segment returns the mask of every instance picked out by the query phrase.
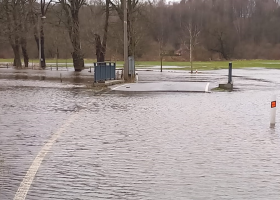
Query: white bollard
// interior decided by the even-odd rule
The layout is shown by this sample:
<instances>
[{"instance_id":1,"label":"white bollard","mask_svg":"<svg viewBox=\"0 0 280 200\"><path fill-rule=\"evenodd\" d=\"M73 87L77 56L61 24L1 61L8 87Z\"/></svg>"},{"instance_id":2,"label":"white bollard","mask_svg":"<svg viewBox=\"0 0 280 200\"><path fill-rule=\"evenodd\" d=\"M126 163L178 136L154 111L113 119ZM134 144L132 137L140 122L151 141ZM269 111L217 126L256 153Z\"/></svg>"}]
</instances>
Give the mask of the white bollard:
<instances>
[{"instance_id":1,"label":"white bollard","mask_svg":"<svg viewBox=\"0 0 280 200\"><path fill-rule=\"evenodd\" d=\"M119 71L117 71L116 76L117 78L115 79L119 80L120 79L119 76Z\"/></svg>"},{"instance_id":2,"label":"white bollard","mask_svg":"<svg viewBox=\"0 0 280 200\"><path fill-rule=\"evenodd\" d=\"M274 95L272 96L271 107L271 111L270 124L271 126L275 126L276 120L276 95Z\"/></svg>"},{"instance_id":3,"label":"white bollard","mask_svg":"<svg viewBox=\"0 0 280 200\"><path fill-rule=\"evenodd\" d=\"M136 73L135 78L136 82L138 82L138 73Z\"/></svg>"}]
</instances>

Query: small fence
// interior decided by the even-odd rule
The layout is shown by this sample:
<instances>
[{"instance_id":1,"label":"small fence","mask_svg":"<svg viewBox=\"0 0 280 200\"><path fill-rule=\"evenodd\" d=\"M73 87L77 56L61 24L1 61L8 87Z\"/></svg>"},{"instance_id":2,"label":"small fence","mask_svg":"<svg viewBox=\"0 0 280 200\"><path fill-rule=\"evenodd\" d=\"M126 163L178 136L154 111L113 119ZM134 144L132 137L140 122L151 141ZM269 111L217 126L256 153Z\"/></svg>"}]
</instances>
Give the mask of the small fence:
<instances>
[{"instance_id":1,"label":"small fence","mask_svg":"<svg viewBox=\"0 0 280 200\"><path fill-rule=\"evenodd\" d=\"M102 81L111 80L113 79L114 81L116 78L116 74L115 76L116 70L116 63L110 62L96 62L98 63L94 63L94 82L98 82Z\"/></svg>"}]
</instances>

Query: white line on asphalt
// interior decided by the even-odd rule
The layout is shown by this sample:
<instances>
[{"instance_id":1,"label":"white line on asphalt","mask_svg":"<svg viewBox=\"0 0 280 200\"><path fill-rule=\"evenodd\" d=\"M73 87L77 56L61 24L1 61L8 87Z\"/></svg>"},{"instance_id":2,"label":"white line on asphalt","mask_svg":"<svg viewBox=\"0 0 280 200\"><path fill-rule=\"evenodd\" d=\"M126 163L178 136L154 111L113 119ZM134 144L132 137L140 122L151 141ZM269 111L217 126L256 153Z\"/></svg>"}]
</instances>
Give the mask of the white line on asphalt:
<instances>
[{"instance_id":1,"label":"white line on asphalt","mask_svg":"<svg viewBox=\"0 0 280 200\"><path fill-rule=\"evenodd\" d=\"M121 85L111 89L114 90L115 90L121 87L124 87L130 84L123 84L125 85Z\"/></svg>"},{"instance_id":2,"label":"white line on asphalt","mask_svg":"<svg viewBox=\"0 0 280 200\"><path fill-rule=\"evenodd\" d=\"M209 92L208 89L209 91L209 87L210 83L207 83L205 88L205 92Z\"/></svg>"},{"instance_id":3,"label":"white line on asphalt","mask_svg":"<svg viewBox=\"0 0 280 200\"><path fill-rule=\"evenodd\" d=\"M22 181L15 195L14 200L25 200L27 194L38 170L44 158L51 148L58 138L66 129L75 119L78 115L80 113L76 113L71 116L70 117L51 137L43 147L37 155L33 162Z\"/></svg>"}]
</instances>

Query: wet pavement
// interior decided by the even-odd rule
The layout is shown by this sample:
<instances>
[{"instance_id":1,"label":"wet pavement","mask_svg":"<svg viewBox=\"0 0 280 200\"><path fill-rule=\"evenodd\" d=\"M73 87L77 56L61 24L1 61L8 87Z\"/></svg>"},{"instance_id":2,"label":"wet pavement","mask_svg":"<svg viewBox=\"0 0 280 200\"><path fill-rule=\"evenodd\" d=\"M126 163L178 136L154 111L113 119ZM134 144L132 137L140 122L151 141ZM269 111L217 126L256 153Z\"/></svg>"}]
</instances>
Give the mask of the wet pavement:
<instances>
[{"instance_id":1,"label":"wet pavement","mask_svg":"<svg viewBox=\"0 0 280 200\"><path fill-rule=\"evenodd\" d=\"M191 93L170 93L166 92L150 93L111 93L93 94L91 90L78 88L73 89L74 84L27 80L14 80L0 79L0 200L14 199L16 193L37 155L54 135L58 136L47 153L45 154L36 174L28 189L26 199L30 200L45 199L153 199L192 199L196 200L209 199L280 199L280 130L278 125L274 128L269 127L270 97L274 94L278 95L280 79L279 70L234 70L235 91L231 92ZM227 81L227 70L217 70L191 75L187 72L167 71L163 73L139 71L139 83L166 81L209 83L214 86ZM75 120L70 123L66 122L75 114ZM277 116L277 125L280 122Z\"/></svg>"},{"instance_id":2,"label":"wet pavement","mask_svg":"<svg viewBox=\"0 0 280 200\"><path fill-rule=\"evenodd\" d=\"M142 83L142 82L126 84L120 86L114 87L116 86L111 87L112 91L119 92L209 92L209 84L211 83L199 82L170 82L164 81L166 82L146 82Z\"/></svg>"}]
</instances>

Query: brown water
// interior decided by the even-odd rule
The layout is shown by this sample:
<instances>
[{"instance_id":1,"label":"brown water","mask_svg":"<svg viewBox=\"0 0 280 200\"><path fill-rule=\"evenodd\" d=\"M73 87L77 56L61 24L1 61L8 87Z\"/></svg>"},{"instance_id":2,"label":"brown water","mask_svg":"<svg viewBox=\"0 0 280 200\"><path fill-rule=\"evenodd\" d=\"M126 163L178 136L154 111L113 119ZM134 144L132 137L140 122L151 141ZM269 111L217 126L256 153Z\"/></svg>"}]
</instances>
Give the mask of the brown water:
<instances>
[{"instance_id":1,"label":"brown water","mask_svg":"<svg viewBox=\"0 0 280 200\"><path fill-rule=\"evenodd\" d=\"M265 86L255 90L244 77L239 85L240 91L228 93L215 92L208 94L189 93L127 94L104 94L94 96L90 90L72 89L72 85L59 85L52 83L29 81L16 81L0 80L0 180L0 200L12 199L28 169L43 145L50 137L73 113L78 112L78 117L59 138L45 158L33 182L26 199L30 200L47 199L169 199L278 199L280 195L280 150L279 125L273 129L269 128L269 103L271 94L278 93L273 86L278 82L265 84L257 79L256 84Z\"/></svg>"}]
</instances>

